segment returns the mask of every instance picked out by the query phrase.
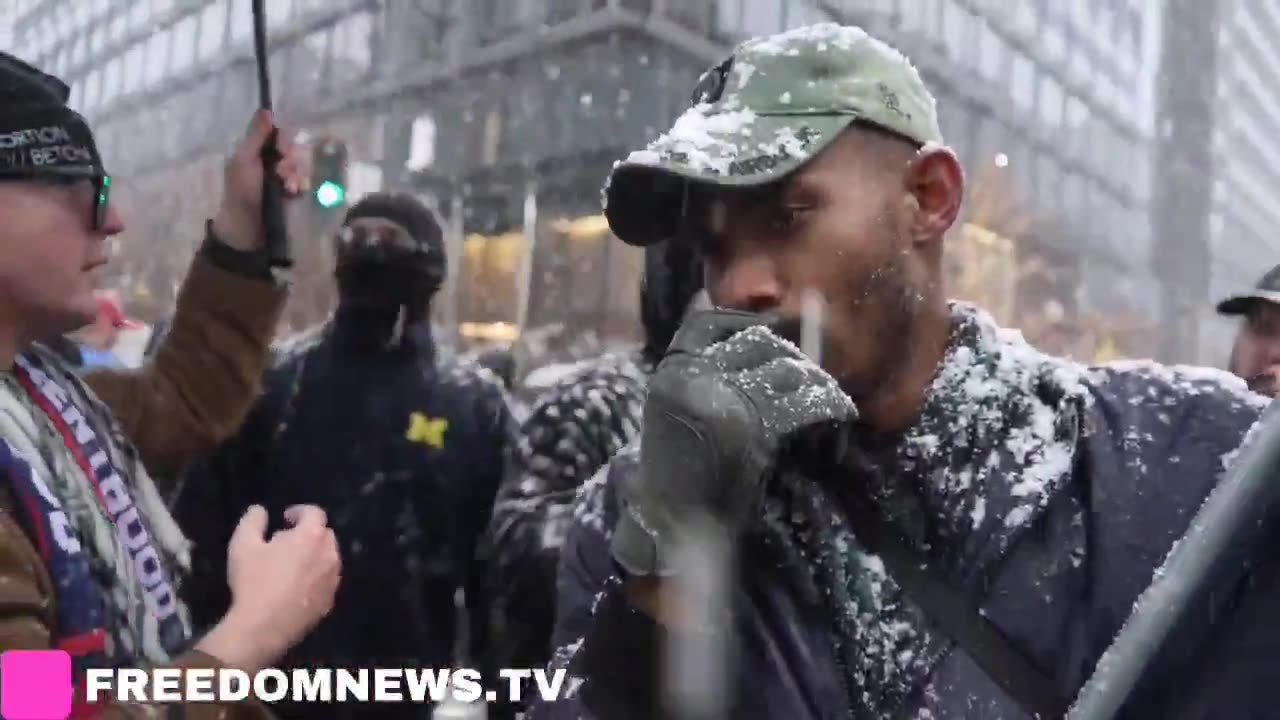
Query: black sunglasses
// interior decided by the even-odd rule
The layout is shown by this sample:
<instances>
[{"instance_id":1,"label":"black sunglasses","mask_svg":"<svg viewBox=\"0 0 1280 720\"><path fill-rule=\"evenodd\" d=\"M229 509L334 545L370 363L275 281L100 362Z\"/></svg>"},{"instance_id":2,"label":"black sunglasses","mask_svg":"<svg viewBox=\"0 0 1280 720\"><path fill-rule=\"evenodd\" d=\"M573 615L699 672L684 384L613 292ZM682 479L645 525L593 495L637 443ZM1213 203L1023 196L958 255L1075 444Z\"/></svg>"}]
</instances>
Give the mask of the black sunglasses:
<instances>
[{"instance_id":1,"label":"black sunglasses","mask_svg":"<svg viewBox=\"0 0 1280 720\"><path fill-rule=\"evenodd\" d=\"M0 171L0 181L20 181L41 183L62 186L71 186L86 180L92 184L94 191L94 197L90 215L93 230L102 230L106 224L106 217L110 201L110 192L113 178L108 174L89 168L49 167L34 171Z\"/></svg>"}]
</instances>

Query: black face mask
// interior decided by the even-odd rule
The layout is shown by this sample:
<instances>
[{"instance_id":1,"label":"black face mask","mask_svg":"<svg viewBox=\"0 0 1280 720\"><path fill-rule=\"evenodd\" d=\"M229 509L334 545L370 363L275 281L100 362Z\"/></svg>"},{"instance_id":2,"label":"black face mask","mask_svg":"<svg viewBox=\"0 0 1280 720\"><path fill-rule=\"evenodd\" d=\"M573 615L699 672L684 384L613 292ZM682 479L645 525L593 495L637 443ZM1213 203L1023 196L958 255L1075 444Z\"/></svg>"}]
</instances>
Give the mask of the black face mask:
<instances>
[{"instance_id":1,"label":"black face mask","mask_svg":"<svg viewBox=\"0 0 1280 720\"><path fill-rule=\"evenodd\" d=\"M335 274L342 303L395 310L403 306L425 307L438 289L423 259L412 257L389 259L376 259L357 257L340 259Z\"/></svg>"}]
</instances>

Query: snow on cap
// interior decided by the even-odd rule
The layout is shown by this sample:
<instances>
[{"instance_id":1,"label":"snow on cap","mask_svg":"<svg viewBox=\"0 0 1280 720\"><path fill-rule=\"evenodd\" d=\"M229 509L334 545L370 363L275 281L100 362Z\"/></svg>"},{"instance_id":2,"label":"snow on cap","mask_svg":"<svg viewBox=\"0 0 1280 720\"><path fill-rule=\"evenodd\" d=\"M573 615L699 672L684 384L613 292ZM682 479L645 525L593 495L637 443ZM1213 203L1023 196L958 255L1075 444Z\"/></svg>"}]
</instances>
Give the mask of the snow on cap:
<instances>
[{"instance_id":1,"label":"snow on cap","mask_svg":"<svg viewBox=\"0 0 1280 720\"><path fill-rule=\"evenodd\" d=\"M922 145L942 142L935 101L915 68L903 54L857 27L824 22L740 44L728 58L702 75L693 93L693 104L666 133L614 166L603 191L605 214L615 235L629 244L643 246L662 241L675 232L673 217L680 209L687 179L719 186L754 186L781 179L817 154L855 120L877 126Z\"/></svg>"}]
</instances>

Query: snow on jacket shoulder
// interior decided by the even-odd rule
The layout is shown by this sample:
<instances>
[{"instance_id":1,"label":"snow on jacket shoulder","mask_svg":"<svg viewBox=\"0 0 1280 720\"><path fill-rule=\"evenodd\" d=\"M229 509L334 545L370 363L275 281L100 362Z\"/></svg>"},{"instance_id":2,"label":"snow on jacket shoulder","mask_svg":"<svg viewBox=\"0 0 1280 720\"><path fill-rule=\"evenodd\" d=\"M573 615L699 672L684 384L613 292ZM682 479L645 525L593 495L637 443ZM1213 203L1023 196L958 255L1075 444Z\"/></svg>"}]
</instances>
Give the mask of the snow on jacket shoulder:
<instances>
[{"instance_id":1,"label":"snow on jacket shoulder","mask_svg":"<svg viewBox=\"0 0 1280 720\"><path fill-rule=\"evenodd\" d=\"M1090 369L1064 367L1083 390L1069 472L1003 550L974 541L975 534L954 539L996 569L986 590L964 587L966 593L1041 673L1048 676L1064 698L1074 697L1174 542L1180 536L1267 403L1234 378L1212 371L1131 363ZM734 597L737 662L733 718L876 718L887 712L934 718L1028 717L965 652L946 642L925 642L912 649L930 658L908 688L866 685L851 699L833 633L831 611L799 591L788 568L764 562L750 565ZM609 550L609 533L618 515L612 489L615 474L635 471L634 453L622 453L585 491L561 555L555 666L570 668L572 693L535 709L535 718L641 718L656 701L654 677L639 670L651 659L660 630L626 601ZM866 665L915 667L893 642L875 642L884 628L860 627ZM1214 715L1172 701L1152 699L1136 717L1202 718ZM1264 676L1280 647L1280 633L1266 633L1271 645L1253 650L1246 678ZM1280 603L1280 589L1271 583L1242 591L1241 606L1260 609ZM1250 708L1227 693L1203 700L1201 707L1234 708L1220 716L1248 716ZM1213 668L1192 664L1179 676L1193 683ZM901 636L931 633L917 612L913 629L894 627ZM1005 526L1026 518L1020 512L999 517ZM1024 475L1011 480L1014 489L1035 479ZM839 498L831 495L829 505L838 516ZM892 584L891 578L880 574L876 586ZM1011 448L1022 444L1019 438L1005 438ZM979 524L971 503L966 512Z\"/></svg>"}]
</instances>

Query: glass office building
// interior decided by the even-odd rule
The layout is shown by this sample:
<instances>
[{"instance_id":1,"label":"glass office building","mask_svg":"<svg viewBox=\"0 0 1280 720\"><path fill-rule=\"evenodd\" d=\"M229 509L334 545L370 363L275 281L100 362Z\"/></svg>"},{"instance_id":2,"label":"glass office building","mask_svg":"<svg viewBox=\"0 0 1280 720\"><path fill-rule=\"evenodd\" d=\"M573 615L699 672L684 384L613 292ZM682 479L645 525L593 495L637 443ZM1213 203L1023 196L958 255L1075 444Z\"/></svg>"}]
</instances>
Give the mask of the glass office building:
<instances>
[{"instance_id":1,"label":"glass office building","mask_svg":"<svg viewBox=\"0 0 1280 720\"><path fill-rule=\"evenodd\" d=\"M740 39L822 20L856 23L897 45L912 58L938 96L944 133L965 162L971 192L964 222L949 242L954 287L1051 345L1092 317L1109 319L1107 331L1126 353L1145 353L1143 319L1155 315L1156 285L1151 279L1150 170L1159 10L1140 0L1064 3L985 0L419 0L410 1L274 0L268 3L276 106L291 124L345 140L369 187L412 189L435 202L453 230L456 288L440 304L446 318L471 338L509 338L517 328L549 345L634 339L640 260L634 250L609 241L599 214L599 188L613 160L657 134L683 109L698 75ZM14 33L19 53L71 81L74 101L93 121L133 222L122 243L118 278L163 308L185 255L154 251L164 245L193 245L217 197L220 163L256 101L249 3L224 0L19 0ZM327 251L322 224L300 213L300 267L324 268ZM333 299L325 283L299 286L297 323ZM587 351L558 345L551 355Z\"/></svg>"}]
</instances>

